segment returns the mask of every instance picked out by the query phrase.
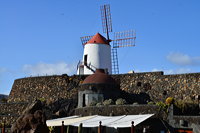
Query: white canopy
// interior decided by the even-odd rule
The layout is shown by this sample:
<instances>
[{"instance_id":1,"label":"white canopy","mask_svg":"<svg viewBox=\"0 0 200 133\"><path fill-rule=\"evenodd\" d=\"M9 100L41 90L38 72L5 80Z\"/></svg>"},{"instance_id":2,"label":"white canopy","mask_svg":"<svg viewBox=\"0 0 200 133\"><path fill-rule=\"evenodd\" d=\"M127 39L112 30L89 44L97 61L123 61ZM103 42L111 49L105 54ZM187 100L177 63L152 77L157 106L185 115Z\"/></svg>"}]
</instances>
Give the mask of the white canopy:
<instances>
[{"instance_id":1,"label":"white canopy","mask_svg":"<svg viewBox=\"0 0 200 133\"><path fill-rule=\"evenodd\" d=\"M135 126L144 121L154 115L152 114L144 114L142 115L131 115L113 116L101 116L97 115L81 117L76 116L61 118L59 119L47 120L47 126L60 126L62 125L62 121L64 121L64 125L66 125L79 126L81 122L83 125L83 127L97 127L99 126L99 122L101 121L103 126L118 128L119 127L131 127L131 122L133 121Z\"/></svg>"}]
</instances>

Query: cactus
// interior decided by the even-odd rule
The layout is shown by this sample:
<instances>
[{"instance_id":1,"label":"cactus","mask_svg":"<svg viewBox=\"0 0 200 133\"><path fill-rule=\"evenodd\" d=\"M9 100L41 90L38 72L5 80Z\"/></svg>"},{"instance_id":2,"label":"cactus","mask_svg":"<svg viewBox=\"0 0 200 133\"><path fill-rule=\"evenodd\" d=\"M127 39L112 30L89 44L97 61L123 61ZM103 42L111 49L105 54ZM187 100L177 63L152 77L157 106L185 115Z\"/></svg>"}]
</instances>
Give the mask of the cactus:
<instances>
[{"instance_id":1,"label":"cactus","mask_svg":"<svg viewBox=\"0 0 200 133\"><path fill-rule=\"evenodd\" d=\"M69 133L69 126L68 124L66 133Z\"/></svg>"},{"instance_id":2,"label":"cactus","mask_svg":"<svg viewBox=\"0 0 200 133\"><path fill-rule=\"evenodd\" d=\"M121 98L120 98L116 100L116 105L122 105L126 104L126 100Z\"/></svg>"},{"instance_id":3,"label":"cactus","mask_svg":"<svg viewBox=\"0 0 200 133\"><path fill-rule=\"evenodd\" d=\"M109 100L105 100L103 103L103 105L112 105L113 104L113 100L111 99L107 99Z\"/></svg>"},{"instance_id":4,"label":"cactus","mask_svg":"<svg viewBox=\"0 0 200 133\"><path fill-rule=\"evenodd\" d=\"M78 128L78 133L82 133L82 124L81 122Z\"/></svg>"}]
</instances>

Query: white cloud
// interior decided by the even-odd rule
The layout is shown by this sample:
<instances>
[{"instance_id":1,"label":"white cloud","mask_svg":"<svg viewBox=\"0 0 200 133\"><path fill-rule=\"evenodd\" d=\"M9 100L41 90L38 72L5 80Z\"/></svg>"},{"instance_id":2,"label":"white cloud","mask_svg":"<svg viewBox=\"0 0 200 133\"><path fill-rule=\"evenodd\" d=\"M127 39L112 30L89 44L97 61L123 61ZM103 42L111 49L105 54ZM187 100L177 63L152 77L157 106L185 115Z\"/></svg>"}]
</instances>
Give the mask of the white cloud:
<instances>
[{"instance_id":1,"label":"white cloud","mask_svg":"<svg viewBox=\"0 0 200 133\"><path fill-rule=\"evenodd\" d=\"M152 70L152 72L159 71L164 71L164 74L177 74L190 73L195 72L193 71L189 68L185 68L171 69L166 70L156 69L156 68Z\"/></svg>"},{"instance_id":2,"label":"white cloud","mask_svg":"<svg viewBox=\"0 0 200 133\"><path fill-rule=\"evenodd\" d=\"M166 56L167 60L168 60L174 64L183 66L194 65L200 65L200 56L198 57L192 57L186 54L175 52L173 52Z\"/></svg>"},{"instance_id":3,"label":"white cloud","mask_svg":"<svg viewBox=\"0 0 200 133\"><path fill-rule=\"evenodd\" d=\"M0 68L0 74L6 72L6 69L4 68Z\"/></svg>"},{"instance_id":4,"label":"white cloud","mask_svg":"<svg viewBox=\"0 0 200 133\"><path fill-rule=\"evenodd\" d=\"M193 70L189 68L185 68L171 69L159 69L155 68L149 71L139 70L138 69L133 72L139 73L142 72L156 72L163 71L165 75L166 74L180 74L189 73L193 73L194 71Z\"/></svg>"},{"instance_id":5,"label":"white cloud","mask_svg":"<svg viewBox=\"0 0 200 133\"><path fill-rule=\"evenodd\" d=\"M60 62L58 63L52 64L44 63L40 63L33 65L29 65L27 64L23 66L23 71L27 74L34 76L41 75L51 75L58 74L58 75L66 73L69 75L74 74L76 69L75 65L73 64L68 64L64 62Z\"/></svg>"},{"instance_id":6,"label":"white cloud","mask_svg":"<svg viewBox=\"0 0 200 133\"><path fill-rule=\"evenodd\" d=\"M155 68L151 70L153 71L152 72L160 71L164 71L163 70Z\"/></svg>"},{"instance_id":7,"label":"white cloud","mask_svg":"<svg viewBox=\"0 0 200 133\"><path fill-rule=\"evenodd\" d=\"M195 72L193 71L189 68L180 68L178 69L173 69L175 70L171 69L169 70L164 70L164 73L167 74L177 74L190 73Z\"/></svg>"}]
</instances>

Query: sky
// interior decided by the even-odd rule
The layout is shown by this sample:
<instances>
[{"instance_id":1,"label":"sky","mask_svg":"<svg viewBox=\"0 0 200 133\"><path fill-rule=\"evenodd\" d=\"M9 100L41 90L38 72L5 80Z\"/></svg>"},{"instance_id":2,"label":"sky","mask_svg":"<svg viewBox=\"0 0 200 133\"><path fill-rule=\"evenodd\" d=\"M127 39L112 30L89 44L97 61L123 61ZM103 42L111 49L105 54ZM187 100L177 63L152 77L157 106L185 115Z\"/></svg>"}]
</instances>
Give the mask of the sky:
<instances>
[{"instance_id":1,"label":"sky","mask_svg":"<svg viewBox=\"0 0 200 133\"><path fill-rule=\"evenodd\" d=\"M78 61L82 59L83 48L79 37L93 35L98 32L105 36L102 32L102 27L100 9L100 5L106 4L110 4L113 30L113 32L125 31L133 29L136 30L136 46L123 48L118 49L119 65L120 73L126 73L132 70L136 72L141 72L164 71L164 74L197 73L200 72L200 9L200 0L83 0L0 0L0 94L9 94L15 79L33 76L52 75L66 74L71 75L75 74ZM112 40L113 33L109 34Z\"/></svg>"}]
</instances>

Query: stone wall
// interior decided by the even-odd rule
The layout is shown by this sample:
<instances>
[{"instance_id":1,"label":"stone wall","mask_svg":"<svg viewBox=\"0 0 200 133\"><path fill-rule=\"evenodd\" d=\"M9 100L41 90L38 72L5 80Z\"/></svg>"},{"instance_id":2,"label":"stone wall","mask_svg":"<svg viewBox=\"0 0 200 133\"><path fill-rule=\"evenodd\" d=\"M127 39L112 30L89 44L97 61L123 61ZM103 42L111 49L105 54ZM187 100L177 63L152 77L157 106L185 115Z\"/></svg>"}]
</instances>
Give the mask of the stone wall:
<instances>
[{"instance_id":1,"label":"stone wall","mask_svg":"<svg viewBox=\"0 0 200 133\"><path fill-rule=\"evenodd\" d=\"M77 95L77 87L82 79L83 78L84 80L84 77L76 76L72 76L68 77L67 75L62 75L60 76L50 76L32 77L19 79L15 80L11 91L8 100L8 102L30 102L35 100L36 99L41 99L49 101L54 101L58 99L59 98L71 98Z\"/></svg>"},{"instance_id":2,"label":"stone wall","mask_svg":"<svg viewBox=\"0 0 200 133\"><path fill-rule=\"evenodd\" d=\"M164 101L169 96L173 97L176 99L182 99L186 101L193 100L195 96L199 95L200 91L200 73L183 74L175 75L163 75L163 72L151 72L147 73L138 73L126 74L112 75L113 78L120 84L120 88L125 91L131 93L139 94L144 93L149 95L152 100L156 102L160 101ZM8 100L9 103L16 102L26 102L30 103L36 99L41 99L49 101L54 101L59 98L63 98L70 99L77 96L78 88L79 84L84 80L86 76L80 76L76 75L72 76L68 76L64 74L65 75L53 76L29 77L15 80L10 93ZM0 113L3 114L3 113L10 114L10 112L18 112L17 115L25 108L22 106L18 106L20 107L16 109L15 104L7 106L0 105ZM9 111L3 111L3 110L12 109ZM9 116L5 118L12 117ZM0 117L0 119L4 117Z\"/></svg>"},{"instance_id":3,"label":"stone wall","mask_svg":"<svg viewBox=\"0 0 200 133\"><path fill-rule=\"evenodd\" d=\"M174 121L173 126L176 127L190 127L193 125L191 124L195 124L199 125L200 123L199 119L200 121L200 116L175 116L173 117Z\"/></svg>"},{"instance_id":4,"label":"stone wall","mask_svg":"<svg viewBox=\"0 0 200 133\"><path fill-rule=\"evenodd\" d=\"M147 114L155 114L154 118L155 117L160 117L160 118L164 116L165 115L163 111L160 111L158 106L154 105L109 105L107 106L93 106L89 107L77 108L75 111L75 115L80 115L84 116L93 115L100 115L107 116L111 115L115 116L122 115L130 115Z\"/></svg>"},{"instance_id":5,"label":"stone wall","mask_svg":"<svg viewBox=\"0 0 200 133\"><path fill-rule=\"evenodd\" d=\"M181 99L186 101L190 100L194 100L195 96L199 95L200 93L200 73L181 74L175 75L163 75L163 72L150 72L148 73L136 73L130 74L114 75L113 77L117 79L118 82L120 82L121 89L131 93L139 94L140 93L147 93L153 101L158 102L156 101L161 101L165 100L168 96L173 97L178 100Z\"/></svg>"},{"instance_id":6,"label":"stone wall","mask_svg":"<svg viewBox=\"0 0 200 133\"><path fill-rule=\"evenodd\" d=\"M5 120L5 122L11 124L9 123L13 123L16 120L26 107L27 107L28 103L24 103L20 102L22 103L0 103L0 123L3 123Z\"/></svg>"},{"instance_id":7,"label":"stone wall","mask_svg":"<svg viewBox=\"0 0 200 133\"><path fill-rule=\"evenodd\" d=\"M112 75L120 85L121 89L127 92L136 94L145 93L149 95L152 100L156 102L158 101L162 101L170 96L176 99L180 99L188 101L189 100L193 100L196 95L199 95L200 89L200 73L183 74L175 75L163 75L163 72L151 72L147 73L140 73L126 74ZM54 101L58 98L71 98L77 95L77 88L82 81L83 81L86 76L80 76L76 75L68 77L67 75L62 75L60 76L49 76L33 77L18 79L14 82L12 89L9 96L9 102L27 102L42 98L46 100Z\"/></svg>"}]
</instances>

